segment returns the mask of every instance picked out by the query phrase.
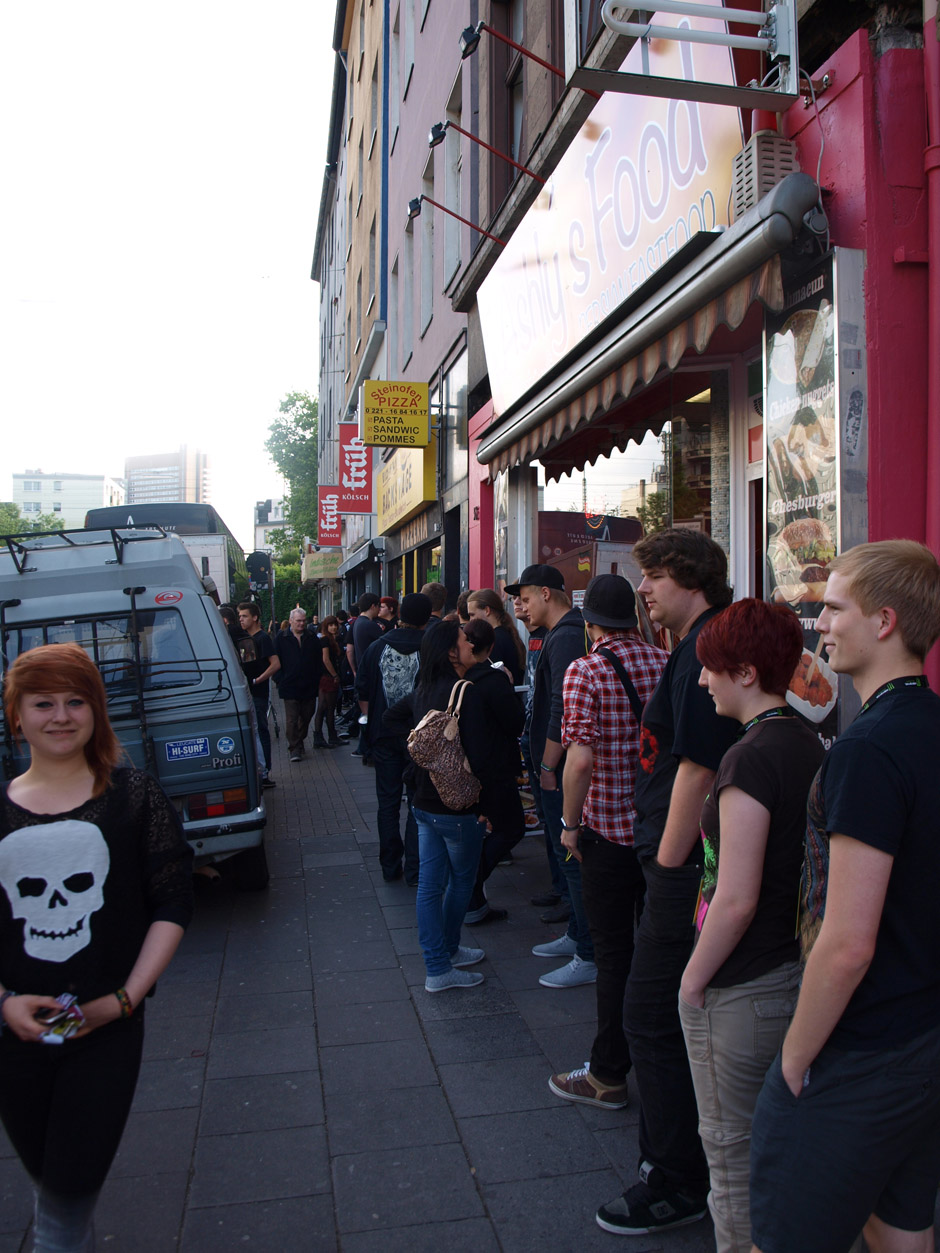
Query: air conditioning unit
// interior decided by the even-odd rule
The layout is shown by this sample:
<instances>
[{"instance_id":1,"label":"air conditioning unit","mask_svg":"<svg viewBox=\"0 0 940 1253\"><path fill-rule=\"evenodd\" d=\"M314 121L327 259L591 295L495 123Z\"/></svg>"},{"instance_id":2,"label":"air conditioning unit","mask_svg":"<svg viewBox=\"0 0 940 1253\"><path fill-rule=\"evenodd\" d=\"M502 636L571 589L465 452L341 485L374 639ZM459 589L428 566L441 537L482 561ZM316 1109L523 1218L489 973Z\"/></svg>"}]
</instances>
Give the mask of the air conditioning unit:
<instances>
[{"instance_id":1,"label":"air conditioning unit","mask_svg":"<svg viewBox=\"0 0 940 1253\"><path fill-rule=\"evenodd\" d=\"M796 145L773 130L760 130L753 134L743 149L735 155L733 162L733 216L736 221L787 175L799 170Z\"/></svg>"}]
</instances>

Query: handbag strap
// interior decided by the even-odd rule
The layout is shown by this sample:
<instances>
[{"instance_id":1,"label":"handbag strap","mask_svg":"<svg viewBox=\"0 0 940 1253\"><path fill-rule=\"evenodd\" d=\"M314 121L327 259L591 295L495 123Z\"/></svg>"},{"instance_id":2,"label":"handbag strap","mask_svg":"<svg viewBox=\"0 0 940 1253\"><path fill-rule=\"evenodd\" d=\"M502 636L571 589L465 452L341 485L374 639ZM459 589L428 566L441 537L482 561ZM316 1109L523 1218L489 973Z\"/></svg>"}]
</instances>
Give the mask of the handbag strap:
<instances>
[{"instance_id":1,"label":"handbag strap","mask_svg":"<svg viewBox=\"0 0 940 1253\"><path fill-rule=\"evenodd\" d=\"M466 689L471 685L469 680L462 679L458 679L451 692L446 711L445 712L458 720L462 703Z\"/></svg>"},{"instance_id":2,"label":"handbag strap","mask_svg":"<svg viewBox=\"0 0 940 1253\"><path fill-rule=\"evenodd\" d=\"M606 657L611 663L625 691L637 721L641 724L644 705L640 700L639 696L622 663L609 648L600 648L596 651Z\"/></svg>"}]
</instances>

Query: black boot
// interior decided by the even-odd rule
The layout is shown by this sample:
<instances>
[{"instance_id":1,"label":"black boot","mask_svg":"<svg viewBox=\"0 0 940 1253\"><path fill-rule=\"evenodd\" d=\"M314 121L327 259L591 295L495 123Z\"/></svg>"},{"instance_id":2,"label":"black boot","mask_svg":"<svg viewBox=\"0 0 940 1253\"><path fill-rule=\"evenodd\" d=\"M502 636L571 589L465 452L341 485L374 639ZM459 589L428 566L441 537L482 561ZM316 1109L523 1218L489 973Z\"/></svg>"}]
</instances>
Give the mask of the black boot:
<instances>
[{"instance_id":1,"label":"black boot","mask_svg":"<svg viewBox=\"0 0 940 1253\"><path fill-rule=\"evenodd\" d=\"M327 743L322 734L315 732L313 738L313 747L321 749L328 747Z\"/></svg>"}]
</instances>

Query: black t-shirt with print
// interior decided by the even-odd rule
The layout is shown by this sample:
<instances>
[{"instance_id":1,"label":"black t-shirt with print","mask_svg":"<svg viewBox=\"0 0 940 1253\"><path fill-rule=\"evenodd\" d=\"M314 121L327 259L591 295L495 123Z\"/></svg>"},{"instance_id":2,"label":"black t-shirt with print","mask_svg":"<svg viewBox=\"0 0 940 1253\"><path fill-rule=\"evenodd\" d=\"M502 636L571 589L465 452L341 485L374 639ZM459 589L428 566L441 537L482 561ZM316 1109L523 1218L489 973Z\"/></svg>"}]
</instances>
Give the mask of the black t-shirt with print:
<instances>
[{"instance_id":1,"label":"black t-shirt with print","mask_svg":"<svg viewBox=\"0 0 940 1253\"><path fill-rule=\"evenodd\" d=\"M252 635L247 633L239 639L236 645L244 672L253 696L267 700L269 695L270 680L266 680L261 684L257 684L253 681L266 671L275 650L270 636L262 629Z\"/></svg>"},{"instance_id":2,"label":"black t-shirt with print","mask_svg":"<svg viewBox=\"0 0 940 1253\"><path fill-rule=\"evenodd\" d=\"M803 886L803 952L807 955L824 914L829 865L830 835L841 834L888 853L894 858L879 927L874 957L829 1040L835 1047L852 1051L897 1047L940 1025L940 914L936 891L940 880L940 840L937 829L940 812L940 697L926 688L904 687L901 679L898 686L873 704L839 737L827 755L810 792Z\"/></svg>"},{"instance_id":3,"label":"black t-shirt with print","mask_svg":"<svg viewBox=\"0 0 940 1253\"><path fill-rule=\"evenodd\" d=\"M713 898L720 866L719 799L724 788L738 788L769 811L770 821L756 914L735 948L710 981L710 986L724 988L751 981L789 962L798 961L800 952L798 933L799 887L803 859L807 794L825 753L817 735L795 715L770 718L751 727L724 755L702 813L702 831L705 842L705 865L702 894L707 905Z\"/></svg>"},{"instance_id":4,"label":"black t-shirt with print","mask_svg":"<svg viewBox=\"0 0 940 1253\"><path fill-rule=\"evenodd\" d=\"M644 711L641 728L640 767L637 778L636 797L637 818L634 829L635 848L641 862L656 855L667 818L672 791L680 759L687 758L698 765L715 770L740 730L740 723L716 713L712 697L697 684L702 668L695 653L697 635L707 621L721 610L709 609L698 618L670 655L660 680ZM694 855L702 857L698 849Z\"/></svg>"},{"instance_id":5,"label":"black t-shirt with print","mask_svg":"<svg viewBox=\"0 0 940 1253\"><path fill-rule=\"evenodd\" d=\"M193 856L173 805L153 777L135 769L118 768L104 793L63 814L39 814L21 808L0 789L0 984L17 992L56 996L67 991L83 1002L112 992L125 984L152 922L168 920L186 928L193 911L191 871Z\"/></svg>"}]
</instances>

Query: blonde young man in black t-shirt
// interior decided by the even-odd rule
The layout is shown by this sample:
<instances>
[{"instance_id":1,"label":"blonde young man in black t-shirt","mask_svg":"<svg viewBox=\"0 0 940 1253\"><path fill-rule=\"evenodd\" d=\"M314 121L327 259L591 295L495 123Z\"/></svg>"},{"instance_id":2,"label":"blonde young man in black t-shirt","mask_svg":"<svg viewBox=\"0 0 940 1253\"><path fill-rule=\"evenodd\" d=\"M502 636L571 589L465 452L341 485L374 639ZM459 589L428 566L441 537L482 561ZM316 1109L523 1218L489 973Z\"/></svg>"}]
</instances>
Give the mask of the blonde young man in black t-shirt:
<instances>
[{"instance_id":1,"label":"blonde young man in black t-shirt","mask_svg":"<svg viewBox=\"0 0 940 1253\"><path fill-rule=\"evenodd\" d=\"M817 629L823 636L832 670L850 676L863 703L859 715L830 749L810 792L803 890L805 971L794 1019L758 1099L752 1130L751 1185L752 1236L759 1253L843 1253L863 1229L871 1253L933 1253L933 1214L940 1168L940 911L937 907L940 859L937 823L940 812L940 697L930 691L923 673L925 656L940 634L940 566L930 550L912 541L896 540L858 546L833 561Z\"/></svg>"}]
</instances>

